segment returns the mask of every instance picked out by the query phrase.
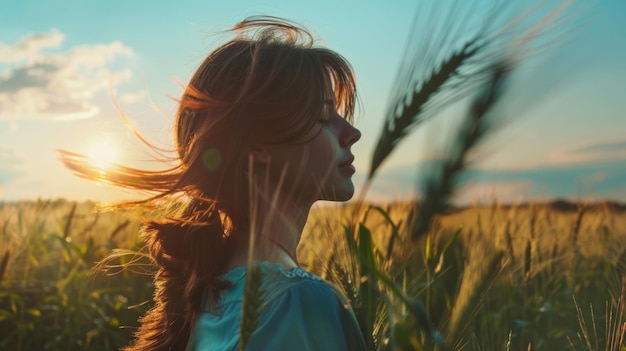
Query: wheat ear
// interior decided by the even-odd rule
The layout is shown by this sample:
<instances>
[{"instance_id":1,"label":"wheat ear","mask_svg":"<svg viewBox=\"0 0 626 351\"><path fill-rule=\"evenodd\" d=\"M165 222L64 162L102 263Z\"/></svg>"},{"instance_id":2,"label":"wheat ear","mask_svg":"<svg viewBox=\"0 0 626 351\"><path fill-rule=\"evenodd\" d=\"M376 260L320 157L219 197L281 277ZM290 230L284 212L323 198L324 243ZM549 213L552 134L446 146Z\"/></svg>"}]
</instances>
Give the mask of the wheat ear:
<instances>
[{"instance_id":1,"label":"wheat ear","mask_svg":"<svg viewBox=\"0 0 626 351\"><path fill-rule=\"evenodd\" d=\"M262 288L262 272L261 267L258 262L253 262L248 267L244 292L244 298L242 304L242 312L240 322L240 331L239 350L243 351L249 340L252 334L256 328L260 317L265 293Z\"/></svg>"},{"instance_id":2,"label":"wheat ear","mask_svg":"<svg viewBox=\"0 0 626 351\"><path fill-rule=\"evenodd\" d=\"M415 240L427 232L433 217L444 210L456 186L459 176L468 166L467 156L485 137L493 128L495 124L491 114L493 108L499 100L504 90L504 85L512 68L510 63L506 61L496 63L493 67L491 79L486 85L483 90L474 100L451 149L448 153L448 157L444 162L440 170L434 172L426 179L425 192L425 197L421 205L418 217L411 237Z\"/></svg>"},{"instance_id":3,"label":"wheat ear","mask_svg":"<svg viewBox=\"0 0 626 351\"><path fill-rule=\"evenodd\" d=\"M373 154L372 161L368 176L368 180L372 178L377 170L384 160L395 148L402 139L411 132L413 128L419 124L425 119L423 114L421 113L426 105L434 95L438 93L442 88L459 70L464 64L477 53L478 48L473 45L475 40L465 44L461 50L455 53L442 63L438 70L435 68L428 78L421 85L420 89L409 93L411 103L405 104L406 96L401 99L393 106L392 113L385 121L384 125Z\"/></svg>"}]
</instances>

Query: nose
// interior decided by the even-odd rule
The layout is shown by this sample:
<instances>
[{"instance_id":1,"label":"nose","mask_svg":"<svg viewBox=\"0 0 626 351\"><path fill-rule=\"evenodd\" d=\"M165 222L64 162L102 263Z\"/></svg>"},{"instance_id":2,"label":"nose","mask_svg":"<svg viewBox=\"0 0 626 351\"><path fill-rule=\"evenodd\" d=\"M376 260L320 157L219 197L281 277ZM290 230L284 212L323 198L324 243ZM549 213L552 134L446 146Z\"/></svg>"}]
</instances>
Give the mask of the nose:
<instances>
[{"instance_id":1,"label":"nose","mask_svg":"<svg viewBox=\"0 0 626 351\"><path fill-rule=\"evenodd\" d=\"M343 140L345 144L344 146L350 146L357 142L361 137L361 131L356 128L350 124L346 122L346 128L344 132L344 135L342 139Z\"/></svg>"}]
</instances>

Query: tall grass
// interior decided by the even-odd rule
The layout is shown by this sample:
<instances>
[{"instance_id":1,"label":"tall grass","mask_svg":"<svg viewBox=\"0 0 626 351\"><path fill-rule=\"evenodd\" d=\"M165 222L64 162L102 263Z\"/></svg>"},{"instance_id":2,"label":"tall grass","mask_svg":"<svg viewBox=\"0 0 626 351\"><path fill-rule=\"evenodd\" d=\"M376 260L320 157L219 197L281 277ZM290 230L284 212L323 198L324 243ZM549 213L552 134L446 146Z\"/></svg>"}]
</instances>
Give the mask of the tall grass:
<instances>
[{"instance_id":1,"label":"tall grass","mask_svg":"<svg viewBox=\"0 0 626 351\"><path fill-rule=\"evenodd\" d=\"M130 334L128 327L135 325L138 317L145 311L143 307L131 307L150 299L152 289L150 277L93 275L91 269L96 263L101 260L114 248L120 246L139 248L137 236L138 224L128 225L125 231L115 224L125 219L119 214L98 215L91 212L93 205L88 203L80 205L61 201L39 201L35 203L0 204L0 215L3 231L0 238L1 250L7 252L3 261L3 279L0 284L0 350L74 350L78 349L99 350L115 349L127 341Z\"/></svg>"},{"instance_id":2,"label":"tall grass","mask_svg":"<svg viewBox=\"0 0 626 351\"><path fill-rule=\"evenodd\" d=\"M573 228L579 216L577 212L554 209L551 204L479 206L455 210L435 217L428 233L416 241L412 241L407 220L418 207L411 203L397 203L383 206L365 205L360 208L362 228L353 243L344 236L355 234L344 224L351 220L355 206L314 209L305 231L299 256L312 272L338 283L352 304L362 325L370 325L371 342L377 350L432 349L438 340L445 340L449 349L482 350L506 350L527 350L530 343L532 350L589 350L580 327L579 312L583 315L593 346L603 350L618 350L623 344L624 321L622 284L626 263L626 212L589 204L578 231L578 249L573 244ZM93 203L78 204L72 220L70 241L77 251L60 239L74 203L44 201L0 205L0 252L11 251L0 288L0 350L114 350L128 344L138 319L150 306L152 288L150 275L114 268L138 257L124 254L109 264L109 273L92 274L93 264L115 248L141 250L137 235L139 223L127 215L112 213L94 214L91 210ZM359 264L347 256L347 240L357 254L374 261L378 267L366 273L380 281L376 284L365 284L348 264ZM532 272L526 276L524 247L533 234ZM85 231L98 216L98 220L89 232ZM376 305L372 314L366 306ZM530 217L535 216L533 230Z\"/></svg>"},{"instance_id":3,"label":"tall grass","mask_svg":"<svg viewBox=\"0 0 626 351\"><path fill-rule=\"evenodd\" d=\"M585 344L576 336L580 331L577 309L571 297L576 297L581 305L593 304L597 311L608 303L616 305L622 299L615 286L619 285L620 259L625 248L626 214L598 208L587 213L594 221L582 222L579 235L586 250L576 251L572 244L571 225L577 221L577 213L556 211L548 204L520 205L492 207L474 207L436 216L428 234L413 243L406 225L398 225L412 208L409 204L397 204L383 212L389 215L389 221L373 206L369 206L354 241L337 237L334 255L323 255L329 237L317 230L320 221L328 220L326 225L341 230L342 215L332 219L316 218L307 231L305 239L320 243L302 248L301 256L313 255L320 261L315 267L324 266L322 262L329 262L327 277L343 287L371 335L375 349L415 349L526 350L530 344L533 350L564 350L571 337L577 351ZM622 316L607 323L607 316L596 312L594 321L587 324L596 326L600 346L617 339L615 325L625 322ZM370 262L369 271L359 271L361 278L355 281L335 267L339 261L346 266L353 261L351 257ZM510 237L513 246L522 248L530 240L534 249L531 258L533 270L527 275L524 249L509 252L506 237ZM389 257L386 252L387 244L397 235L398 244ZM375 314L372 321L362 312L363 306L374 306ZM353 247L354 256L346 255L341 247L347 240ZM611 239L608 243L598 240L608 227ZM533 229L528 218L533 215L537 217ZM436 346L440 339L447 341L445 345ZM371 277L378 280L372 288Z\"/></svg>"}]
</instances>

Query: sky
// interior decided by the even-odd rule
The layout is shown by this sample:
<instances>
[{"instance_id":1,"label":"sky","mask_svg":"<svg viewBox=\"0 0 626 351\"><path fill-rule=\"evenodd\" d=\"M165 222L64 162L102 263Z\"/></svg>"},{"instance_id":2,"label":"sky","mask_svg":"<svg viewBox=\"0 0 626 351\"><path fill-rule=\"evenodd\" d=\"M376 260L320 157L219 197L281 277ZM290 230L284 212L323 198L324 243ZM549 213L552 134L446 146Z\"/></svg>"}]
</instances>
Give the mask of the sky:
<instances>
[{"instance_id":1,"label":"sky","mask_svg":"<svg viewBox=\"0 0 626 351\"><path fill-rule=\"evenodd\" d=\"M355 69L360 100L355 124L364 136L354 147L357 193L362 186L411 29L423 31L416 38L427 40L434 19L416 10L427 1L290 0L242 1L133 1L23 0L0 2L0 201L66 198L72 200L114 201L137 196L131 193L75 177L59 162L57 150L62 149L93 155L106 162L157 167L148 161L152 155L144 149L121 119L115 104L120 105L134 127L154 144L169 147L171 124L176 105L174 100L197 66L225 37L219 33L249 15L264 14L288 18L311 28L322 44L344 55ZM574 31L568 32L565 39L520 66L508 99L507 122L479 148L456 196L458 203L497 200L505 202L558 198L626 201L626 92L626 0L597 0L577 3L572 13ZM463 115L462 103L443 111L410 134L386 160L368 194L374 200L389 201L419 194L419 181L451 139L459 115ZM475 13L499 4L498 0L475 0ZM557 1L547 0L547 8L558 6ZM419 23L413 28L416 12Z\"/></svg>"}]
</instances>

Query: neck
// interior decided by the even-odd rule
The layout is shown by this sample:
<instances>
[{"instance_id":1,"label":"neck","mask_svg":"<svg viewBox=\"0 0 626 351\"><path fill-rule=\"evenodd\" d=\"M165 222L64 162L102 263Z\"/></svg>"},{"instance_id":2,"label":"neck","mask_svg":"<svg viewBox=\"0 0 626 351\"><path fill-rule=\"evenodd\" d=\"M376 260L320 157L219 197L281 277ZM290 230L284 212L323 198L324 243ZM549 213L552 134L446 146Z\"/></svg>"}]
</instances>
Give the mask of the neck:
<instances>
[{"instance_id":1,"label":"neck","mask_svg":"<svg viewBox=\"0 0 626 351\"><path fill-rule=\"evenodd\" d=\"M237 266L247 265L249 259L256 261L267 261L280 264L287 268L293 268L298 266L296 252L311 205L300 205L291 201L277 201L278 205L263 204L258 207L256 223L252 224L255 235L252 241L248 240L250 233L239 233L244 239L236 248L229 265L231 269Z\"/></svg>"}]
</instances>

